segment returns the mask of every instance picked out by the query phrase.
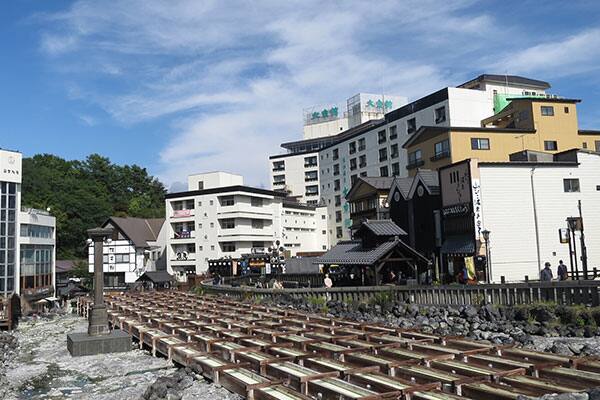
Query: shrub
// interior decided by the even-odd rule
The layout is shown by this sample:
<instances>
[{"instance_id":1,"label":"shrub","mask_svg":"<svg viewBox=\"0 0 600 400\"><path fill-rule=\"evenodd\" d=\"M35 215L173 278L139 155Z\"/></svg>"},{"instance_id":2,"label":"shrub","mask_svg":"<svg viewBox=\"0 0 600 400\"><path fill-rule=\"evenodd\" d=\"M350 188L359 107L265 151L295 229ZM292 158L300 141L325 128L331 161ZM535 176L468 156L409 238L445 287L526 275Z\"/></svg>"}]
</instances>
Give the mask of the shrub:
<instances>
[{"instance_id":1,"label":"shrub","mask_svg":"<svg viewBox=\"0 0 600 400\"><path fill-rule=\"evenodd\" d=\"M379 292L374 295L368 302L372 305L376 305L380 306L382 310L386 310L391 309L392 305L393 307L394 299L392 293L389 291L385 292Z\"/></svg>"}]
</instances>

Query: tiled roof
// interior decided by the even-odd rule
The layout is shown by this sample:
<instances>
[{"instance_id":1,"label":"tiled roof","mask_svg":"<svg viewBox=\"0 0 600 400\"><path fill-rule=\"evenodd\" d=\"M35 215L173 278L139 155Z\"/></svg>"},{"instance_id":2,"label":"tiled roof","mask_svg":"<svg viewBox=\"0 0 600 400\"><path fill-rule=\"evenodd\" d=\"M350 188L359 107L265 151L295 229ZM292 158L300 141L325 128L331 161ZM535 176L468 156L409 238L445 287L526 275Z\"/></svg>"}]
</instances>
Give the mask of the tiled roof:
<instances>
[{"instance_id":1,"label":"tiled roof","mask_svg":"<svg viewBox=\"0 0 600 400\"><path fill-rule=\"evenodd\" d=\"M382 244L375 248L367 249L362 248L361 241L341 241L325 254L317 259L314 263L323 264L335 264L358 265L371 265L375 263L398 245L400 241L396 239Z\"/></svg>"},{"instance_id":2,"label":"tiled roof","mask_svg":"<svg viewBox=\"0 0 600 400\"><path fill-rule=\"evenodd\" d=\"M157 283L169 282L174 280L174 276L169 274L167 271L147 271L138 278L137 281L151 281Z\"/></svg>"},{"instance_id":3,"label":"tiled roof","mask_svg":"<svg viewBox=\"0 0 600 400\"><path fill-rule=\"evenodd\" d=\"M111 222L115 225L132 241L133 241L136 247L148 247L148 241L156 241L165 219L163 218L146 219L142 218L124 217L111 217L107 222Z\"/></svg>"},{"instance_id":4,"label":"tiled roof","mask_svg":"<svg viewBox=\"0 0 600 400\"><path fill-rule=\"evenodd\" d=\"M370 177L367 176L359 178L368 184L379 190L389 190L392 185L394 178L395 177Z\"/></svg>"},{"instance_id":5,"label":"tiled roof","mask_svg":"<svg viewBox=\"0 0 600 400\"><path fill-rule=\"evenodd\" d=\"M377 236L403 236L408 234L401 228L392 221L390 220L368 220L362 223L360 229L367 229L374 233Z\"/></svg>"},{"instance_id":6,"label":"tiled roof","mask_svg":"<svg viewBox=\"0 0 600 400\"><path fill-rule=\"evenodd\" d=\"M474 241L472 237L468 235L463 235L459 236L450 236L445 239L442 245L441 252L444 254L469 254L475 252L475 246Z\"/></svg>"}]
</instances>

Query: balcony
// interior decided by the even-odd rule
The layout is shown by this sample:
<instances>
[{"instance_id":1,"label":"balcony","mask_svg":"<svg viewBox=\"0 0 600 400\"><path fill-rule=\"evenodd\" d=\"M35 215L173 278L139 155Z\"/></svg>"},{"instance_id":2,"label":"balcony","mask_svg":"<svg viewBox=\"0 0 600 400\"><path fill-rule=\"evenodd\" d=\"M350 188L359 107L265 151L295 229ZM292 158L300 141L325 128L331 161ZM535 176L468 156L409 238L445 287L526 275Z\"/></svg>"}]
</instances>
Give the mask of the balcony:
<instances>
[{"instance_id":1,"label":"balcony","mask_svg":"<svg viewBox=\"0 0 600 400\"><path fill-rule=\"evenodd\" d=\"M180 241L194 239L196 236L195 231L175 231L172 238L174 240L182 240Z\"/></svg>"},{"instance_id":2,"label":"balcony","mask_svg":"<svg viewBox=\"0 0 600 400\"><path fill-rule=\"evenodd\" d=\"M305 163L304 166L306 168L313 167L317 167L318 165L318 163L317 162L313 162L311 163Z\"/></svg>"},{"instance_id":3,"label":"balcony","mask_svg":"<svg viewBox=\"0 0 600 400\"><path fill-rule=\"evenodd\" d=\"M273 184L275 186L285 185L286 184L285 180L281 181L274 181Z\"/></svg>"},{"instance_id":4,"label":"balcony","mask_svg":"<svg viewBox=\"0 0 600 400\"><path fill-rule=\"evenodd\" d=\"M310 182L317 181L318 179L318 177L305 177L305 182Z\"/></svg>"},{"instance_id":5,"label":"balcony","mask_svg":"<svg viewBox=\"0 0 600 400\"><path fill-rule=\"evenodd\" d=\"M172 215L171 218L182 218L193 217L194 215L194 209L184 209L180 210L174 210Z\"/></svg>"},{"instance_id":6,"label":"balcony","mask_svg":"<svg viewBox=\"0 0 600 400\"><path fill-rule=\"evenodd\" d=\"M274 166L272 170L273 172L284 171L285 171L285 167L284 165L282 166Z\"/></svg>"},{"instance_id":7,"label":"balcony","mask_svg":"<svg viewBox=\"0 0 600 400\"><path fill-rule=\"evenodd\" d=\"M424 165L425 163L423 160L419 159L420 160L416 160L408 164L406 167L407 170L415 169L420 167Z\"/></svg>"},{"instance_id":8,"label":"balcony","mask_svg":"<svg viewBox=\"0 0 600 400\"><path fill-rule=\"evenodd\" d=\"M442 152L437 154L430 158L430 161L436 161L448 158L450 157L450 151L444 151Z\"/></svg>"}]
</instances>

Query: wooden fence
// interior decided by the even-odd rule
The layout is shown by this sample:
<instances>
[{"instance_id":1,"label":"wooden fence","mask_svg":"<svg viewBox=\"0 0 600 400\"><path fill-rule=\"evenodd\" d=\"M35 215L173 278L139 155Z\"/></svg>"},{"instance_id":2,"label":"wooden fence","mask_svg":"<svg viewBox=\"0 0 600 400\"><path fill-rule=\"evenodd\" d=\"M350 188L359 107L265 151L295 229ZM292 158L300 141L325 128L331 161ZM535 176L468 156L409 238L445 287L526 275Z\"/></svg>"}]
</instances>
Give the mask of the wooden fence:
<instances>
[{"instance_id":1,"label":"wooden fence","mask_svg":"<svg viewBox=\"0 0 600 400\"><path fill-rule=\"evenodd\" d=\"M538 302L551 302L564 305L589 305L596 306L600 305L600 281L589 281L536 282L497 284L466 285L422 286L392 286L320 288L274 289L266 289L250 287L234 287L226 285L214 286L211 281L205 281L201 284L207 293L219 294L235 298L272 298L283 295L296 299L316 296L343 302L367 302L377 296L388 293L394 299L400 301L409 301L413 303L427 305L447 305L480 304L486 302L498 305L528 304Z\"/></svg>"}]
</instances>

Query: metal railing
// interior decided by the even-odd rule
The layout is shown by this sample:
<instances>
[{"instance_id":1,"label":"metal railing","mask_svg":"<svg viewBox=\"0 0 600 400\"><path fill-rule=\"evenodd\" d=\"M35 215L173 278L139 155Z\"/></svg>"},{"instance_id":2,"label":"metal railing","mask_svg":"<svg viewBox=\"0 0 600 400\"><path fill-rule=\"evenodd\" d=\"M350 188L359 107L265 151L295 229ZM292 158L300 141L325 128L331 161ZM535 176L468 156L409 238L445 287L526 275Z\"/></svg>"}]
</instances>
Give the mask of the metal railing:
<instances>
[{"instance_id":1,"label":"metal railing","mask_svg":"<svg viewBox=\"0 0 600 400\"><path fill-rule=\"evenodd\" d=\"M214 286L212 282L206 281L201 284L208 293L219 294L237 298L251 297L260 298L272 298L282 295L286 295L292 298L304 298L312 296L325 296L329 299L344 302L365 302L382 293L389 293L394 300L411 302L426 305L456 305L471 304L476 305L484 302L500 305L528 304L538 302L551 302L562 305L587 305L596 306L600 305L600 281L589 281L534 282L497 284L425 286L420 285L408 286L377 286L320 288L268 289L249 287L234 287L226 285ZM303 275L307 277L301 279L301 275L284 274L277 278L284 282L296 279L314 280L321 279L321 274ZM239 281L238 285L244 285L243 281Z\"/></svg>"}]
</instances>

